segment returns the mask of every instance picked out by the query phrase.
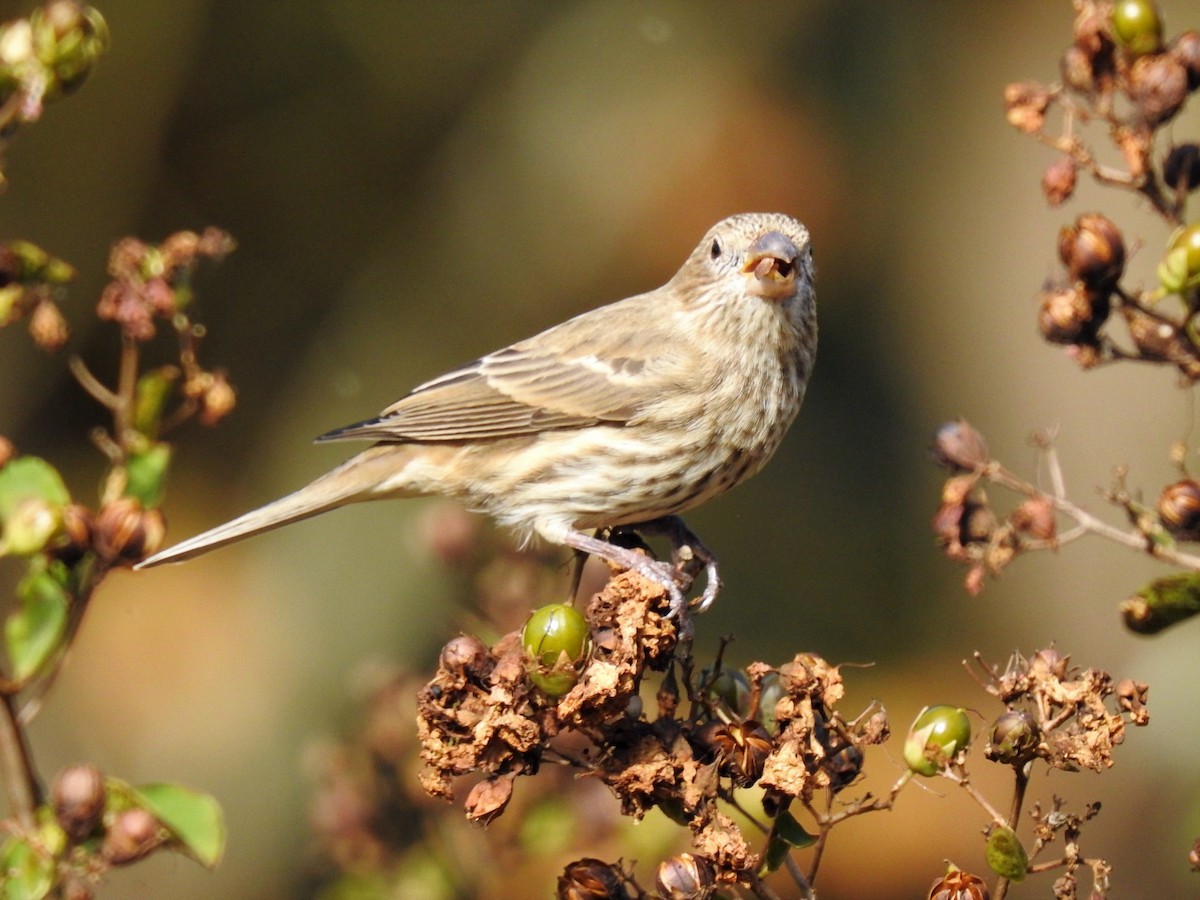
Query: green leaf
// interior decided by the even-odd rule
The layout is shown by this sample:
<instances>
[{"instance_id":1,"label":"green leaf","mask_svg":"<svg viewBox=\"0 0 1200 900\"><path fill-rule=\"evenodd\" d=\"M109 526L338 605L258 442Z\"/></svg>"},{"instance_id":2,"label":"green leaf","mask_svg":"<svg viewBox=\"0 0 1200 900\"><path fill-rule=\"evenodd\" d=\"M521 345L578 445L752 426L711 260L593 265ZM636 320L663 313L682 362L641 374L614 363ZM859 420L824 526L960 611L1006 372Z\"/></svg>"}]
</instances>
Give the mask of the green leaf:
<instances>
[{"instance_id":1,"label":"green leaf","mask_svg":"<svg viewBox=\"0 0 1200 900\"><path fill-rule=\"evenodd\" d=\"M195 859L208 868L216 867L223 853L226 831L221 808L213 797L173 783L156 783L137 787L133 791L141 805L155 816L190 853Z\"/></svg>"},{"instance_id":2,"label":"green leaf","mask_svg":"<svg viewBox=\"0 0 1200 900\"><path fill-rule=\"evenodd\" d=\"M985 851L985 859L990 870L996 874L1011 881L1018 882L1024 879L1028 868L1028 858L1027 853L1013 829L1006 826L997 826L988 834Z\"/></svg>"},{"instance_id":3,"label":"green leaf","mask_svg":"<svg viewBox=\"0 0 1200 900\"><path fill-rule=\"evenodd\" d=\"M806 848L816 843L817 837L807 832L789 811L785 810L778 814L774 824L774 832L781 839L785 841L792 847L798 849Z\"/></svg>"},{"instance_id":4,"label":"green leaf","mask_svg":"<svg viewBox=\"0 0 1200 900\"><path fill-rule=\"evenodd\" d=\"M40 900L48 895L53 886L55 870L55 863L53 859L39 852L24 838L12 836L0 848L0 869L3 873L3 879L0 883L3 900Z\"/></svg>"},{"instance_id":5,"label":"green leaf","mask_svg":"<svg viewBox=\"0 0 1200 900\"><path fill-rule=\"evenodd\" d=\"M761 876L774 871L784 864L788 854L794 849L802 849L813 845L818 839L806 831L789 811L784 810L776 816L763 856L763 861L760 871Z\"/></svg>"},{"instance_id":6,"label":"green leaf","mask_svg":"<svg viewBox=\"0 0 1200 900\"><path fill-rule=\"evenodd\" d=\"M51 464L37 457L22 456L10 461L0 469L0 521L10 518L22 503L31 499L40 499L59 509L70 502L70 495L59 473Z\"/></svg>"},{"instance_id":7,"label":"green leaf","mask_svg":"<svg viewBox=\"0 0 1200 900\"><path fill-rule=\"evenodd\" d=\"M143 452L129 455L126 467L127 482L125 494L138 500L144 509L150 509L158 506L161 502L165 488L167 471L171 455L171 446L165 443L155 443Z\"/></svg>"},{"instance_id":8,"label":"green leaf","mask_svg":"<svg viewBox=\"0 0 1200 900\"><path fill-rule=\"evenodd\" d=\"M19 584L17 592L21 602L20 608L11 613L5 623L5 637L7 650L12 663L14 676L20 680L34 675L60 647L67 630L69 600L66 590L48 571L34 571Z\"/></svg>"},{"instance_id":9,"label":"green leaf","mask_svg":"<svg viewBox=\"0 0 1200 900\"><path fill-rule=\"evenodd\" d=\"M142 375L137 382L134 408L133 425L138 432L152 438L157 434L165 408L179 374L178 369L168 366L149 371Z\"/></svg>"}]
</instances>

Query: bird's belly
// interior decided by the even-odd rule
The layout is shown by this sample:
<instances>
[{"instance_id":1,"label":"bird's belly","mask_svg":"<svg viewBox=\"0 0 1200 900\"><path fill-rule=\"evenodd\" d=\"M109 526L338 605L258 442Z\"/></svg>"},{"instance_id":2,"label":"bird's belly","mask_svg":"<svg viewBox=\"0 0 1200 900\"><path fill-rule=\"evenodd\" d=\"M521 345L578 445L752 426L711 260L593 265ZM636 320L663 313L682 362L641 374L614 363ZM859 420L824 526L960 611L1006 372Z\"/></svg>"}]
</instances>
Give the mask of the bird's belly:
<instances>
[{"instance_id":1,"label":"bird's belly","mask_svg":"<svg viewBox=\"0 0 1200 900\"><path fill-rule=\"evenodd\" d=\"M632 524L686 511L722 493L757 472L773 452L776 445L746 451L718 440L683 440L660 433L636 438L619 428L542 434L537 447L528 447L462 493L469 504L523 534L542 530L543 523L554 522L580 529Z\"/></svg>"}]
</instances>

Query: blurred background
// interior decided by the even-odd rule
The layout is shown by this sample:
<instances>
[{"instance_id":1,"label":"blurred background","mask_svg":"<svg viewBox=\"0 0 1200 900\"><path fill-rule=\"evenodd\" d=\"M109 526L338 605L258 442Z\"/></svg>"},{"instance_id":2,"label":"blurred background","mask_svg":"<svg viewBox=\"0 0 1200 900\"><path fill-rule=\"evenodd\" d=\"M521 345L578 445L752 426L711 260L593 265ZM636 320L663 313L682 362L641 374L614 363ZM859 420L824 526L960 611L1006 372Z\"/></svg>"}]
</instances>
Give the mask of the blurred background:
<instances>
[{"instance_id":1,"label":"blurred background","mask_svg":"<svg viewBox=\"0 0 1200 900\"><path fill-rule=\"evenodd\" d=\"M1129 198L1085 183L1065 210L1049 210L1038 184L1053 155L1005 124L1000 94L1010 80L1052 80L1074 16L1070 3L615 3L273 2L96 0L112 31L112 47L88 85L20 137L9 154L0 235L30 239L80 269L64 307L75 330L70 348L103 375L115 371L116 336L91 316L111 243L129 233L155 243L180 228L224 227L239 241L236 253L197 278L205 364L228 367L240 403L220 429L181 432L167 510L173 541L207 528L300 485L344 458L345 446L312 446L313 435L372 415L424 379L576 313L665 282L711 223L734 211L785 210L810 226L816 250L822 343L806 406L774 462L756 480L689 516L689 524L721 555L725 592L698 625L698 652L711 656L721 635L736 634L728 660L783 662L799 650L873 667L847 668L846 714L881 699L900 733L927 702L999 712L959 664L976 649L993 662L1055 642L1078 663L1150 682L1151 727L1130 732L1111 773L1038 776L1029 797L1105 805L1084 833L1084 852L1111 860L1117 896L1194 896L1185 856L1200 831L1196 623L1147 641L1122 630L1115 605L1163 567L1096 538L1019 561L975 599L961 589L962 570L940 557L929 527L943 476L925 455L935 425L961 413L986 435L994 454L1031 479L1040 473L1029 432L1054 426L1071 496L1119 522L1096 492L1122 463L1151 500L1175 473L1167 453L1172 440L1198 441L1193 398L1168 371L1124 365L1085 373L1035 333L1036 291L1056 270L1055 233L1081 211L1100 207L1145 247L1133 259L1130 280L1150 282L1167 229ZM467 626L461 581L421 550L420 531L435 505L414 501L352 507L180 566L111 577L92 606L72 659L31 733L43 775L85 759L132 782L174 779L214 793L227 810L229 850L215 873L170 854L113 875L103 897L304 897L321 867L308 824L314 786L305 755L362 720L364 666L430 668L443 641ZM902 794L895 812L864 817L836 829L818 884L826 898L918 897L949 860L982 870L981 811L937 783ZM0 334L0 428L22 451L58 462L78 497L91 498L103 466L86 433L105 420L62 365L12 330ZM562 863L598 850L567 835L514 896L549 896ZM899 775L899 741L867 761L881 791ZM1168 34L1200 24L1187 0L1163 0ZM611 856L652 859L637 828ZM981 787L1006 808L1009 788L979 767ZM1174 124L1177 138L1197 134L1194 108ZM558 598L566 570L538 597L530 606ZM1014 894L1049 896L1044 876ZM4 2L4 18L28 13L28 4Z\"/></svg>"}]
</instances>

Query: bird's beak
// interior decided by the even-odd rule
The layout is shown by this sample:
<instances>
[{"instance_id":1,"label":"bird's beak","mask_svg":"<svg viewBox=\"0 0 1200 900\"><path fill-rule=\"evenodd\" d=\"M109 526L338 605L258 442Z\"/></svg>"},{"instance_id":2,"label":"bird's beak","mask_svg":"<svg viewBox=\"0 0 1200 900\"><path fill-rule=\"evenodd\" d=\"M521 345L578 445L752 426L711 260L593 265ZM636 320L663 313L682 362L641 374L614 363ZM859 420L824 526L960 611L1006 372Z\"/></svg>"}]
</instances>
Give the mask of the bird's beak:
<instances>
[{"instance_id":1,"label":"bird's beak","mask_svg":"<svg viewBox=\"0 0 1200 900\"><path fill-rule=\"evenodd\" d=\"M751 276L748 286L749 292L768 299L778 299L793 293L796 279L796 262L800 253L793 242L779 231L770 231L757 238L748 248L742 272Z\"/></svg>"}]
</instances>

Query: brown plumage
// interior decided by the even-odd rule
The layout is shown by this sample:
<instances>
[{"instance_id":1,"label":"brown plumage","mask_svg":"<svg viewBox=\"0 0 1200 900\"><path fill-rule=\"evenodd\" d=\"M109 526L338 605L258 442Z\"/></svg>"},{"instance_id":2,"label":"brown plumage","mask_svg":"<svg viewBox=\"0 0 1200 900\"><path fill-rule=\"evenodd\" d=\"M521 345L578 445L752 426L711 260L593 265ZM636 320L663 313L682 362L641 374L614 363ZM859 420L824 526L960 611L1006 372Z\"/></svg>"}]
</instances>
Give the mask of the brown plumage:
<instances>
[{"instance_id":1,"label":"brown plumage","mask_svg":"<svg viewBox=\"0 0 1200 900\"><path fill-rule=\"evenodd\" d=\"M709 571L702 607L711 602L718 584L714 559L674 517L754 475L771 458L801 405L815 356L817 334L811 248L806 228L782 214L741 214L715 224L667 285L585 313L423 384L375 418L325 434L320 440L370 439L377 443L294 493L150 557L139 568L186 559L231 542L349 503L370 499L435 494L456 497L527 538L534 535L635 569L669 587L676 611L684 606L676 569L586 534L585 530L637 525L670 533L676 544L689 543Z\"/></svg>"}]
</instances>

